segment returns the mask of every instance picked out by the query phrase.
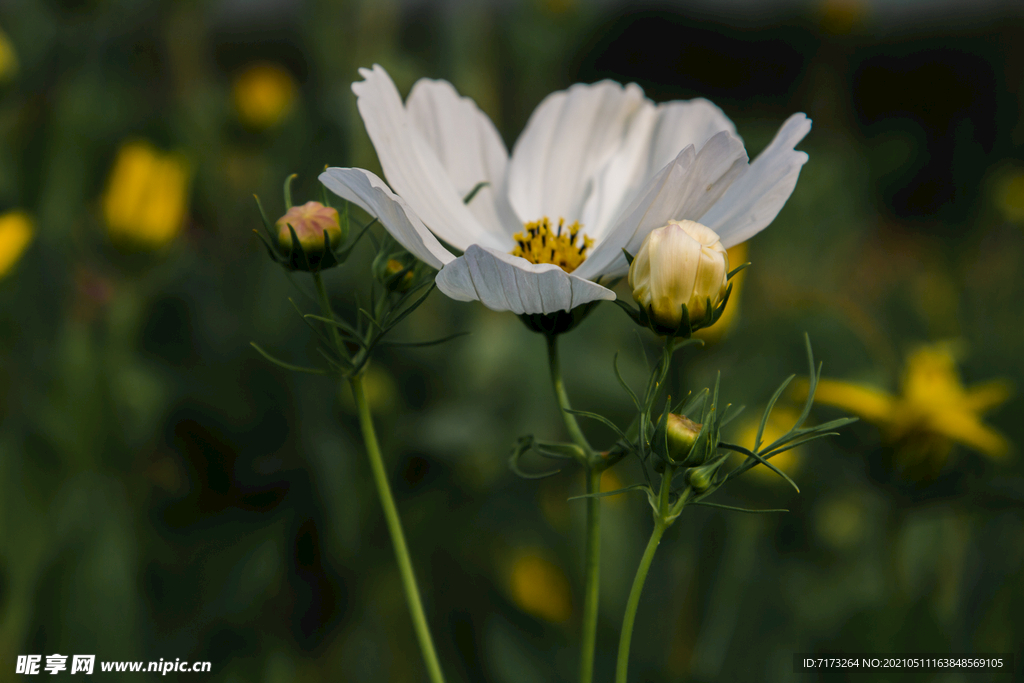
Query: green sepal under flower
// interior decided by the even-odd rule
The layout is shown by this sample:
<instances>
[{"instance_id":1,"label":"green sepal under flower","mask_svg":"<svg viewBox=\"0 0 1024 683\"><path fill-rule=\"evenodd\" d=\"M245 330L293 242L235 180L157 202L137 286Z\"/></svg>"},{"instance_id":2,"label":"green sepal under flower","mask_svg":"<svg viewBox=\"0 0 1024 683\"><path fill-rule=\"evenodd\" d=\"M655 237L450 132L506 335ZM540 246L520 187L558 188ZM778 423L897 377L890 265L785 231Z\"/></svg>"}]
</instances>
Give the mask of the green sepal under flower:
<instances>
[{"instance_id":1,"label":"green sepal under flower","mask_svg":"<svg viewBox=\"0 0 1024 683\"><path fill-rule=\"evenodd\" d=\"M532 331L549 336L567 333L577 327L597 306L602 300L596 300L577 307L569 311L559 311L548 314L523 314L518 316L525 326Z\"/></svg>"},{"instance_id":2,"label":"green sepal under flower","mask_svg":"<svg viewBox=\"0 0 1024 683\"><path fill-rule=\"evenodd\" d=\"M395 293L405 293L416 283L421 281L425 275L436 272L407 251L387 233L379 246L378 252L372 263L371 268L374 278L390 292Z\"/></svg>"}]
</instances>

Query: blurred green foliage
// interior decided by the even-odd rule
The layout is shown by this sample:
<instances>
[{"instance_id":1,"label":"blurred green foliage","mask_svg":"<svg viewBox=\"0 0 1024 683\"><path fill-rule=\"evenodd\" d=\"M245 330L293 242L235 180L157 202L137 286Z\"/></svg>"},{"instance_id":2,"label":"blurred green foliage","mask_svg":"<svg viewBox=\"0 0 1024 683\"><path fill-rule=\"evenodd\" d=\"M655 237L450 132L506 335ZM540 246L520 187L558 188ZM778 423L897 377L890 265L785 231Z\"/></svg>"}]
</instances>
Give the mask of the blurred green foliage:
<instances>
[{"instance_id":1,"label":"blurred green foliage","mask_svg":"<svg viewBox=\"0 0 1024 683\"><path fill-rule=\"evenodd\" d=\"M638 80L655 99L707 96L723 107L755 154L790 111L807 110L816 127L802 146L811 155L795 193L775 223L752 242L735 326L703 350L688 352L672 393L708 386L719 369L726 397L757 414L781 378L803 369L802 331L809 332L828 376L895 389L904 357L921 344L954 338L967 350L960 367L967 384L1000 377L1024 387L1024 234L1021 222L1024 57L1020 14L901 23L864 5L830 3L791 14L710 17L558 1L471 3L42 0L0 6L0 24L16 57L0 85L0 210L26 210L36 221L34 240L0 286L0 679L12 678L17 654L95 654L103 660L209 659L217 681L425 680L348 395L324 378L290 375L258 358L249 341L302 363L314 346L287 297L312 310L310 282L270 264L251 230L259 225L252 192L277 216L280 181L296 171L295 201L317 198L316 174L325 164L379 168L348 91L358 66L383 63L404 93L418 77L446 78L479 103L511 143L542 96L580 79ZM1024 655L1024 479L1021 398L1013 398L988 418L1017 448L1000 462L956 448L937 474L910 479L893 466L899 452L868 422L806 448L789 464L803 494L764 478L746 477L722 503L791 509L787 515L753 517L694 508L669 532L648 580L632 642L634 680L793 680L793 652L1015 652ZM400 331L409 340L472 332L442 348L384 350L371 369L369 388L431 623L449 679L524 683L573 679L582 591L582 504L565 502L583 483L568 473L538 482L513 478L505 459L516 436L563 437L547 377L543 341L513 318L434 294ZM185 221L166 248L127 247L109 239L102 204L118 149L134 139L185 157L192 172ZM611 374L616 350L627 379L641 381L654 344L612 306L603 306L563 342L563 371L577 407L627 419L631 406ZM645 500L607 498L597 680L609 679L626 594L651 523ZM348 311L369 276L369 248L325 276L336 308ZM247 110L238 103L238 78L267 63L281 85ZM640 478L628 462L613 472L621 485ZM969 680L955 672L929 680ZM600 444L603 427L585 425Z\"/></svg>"}]
</instances>

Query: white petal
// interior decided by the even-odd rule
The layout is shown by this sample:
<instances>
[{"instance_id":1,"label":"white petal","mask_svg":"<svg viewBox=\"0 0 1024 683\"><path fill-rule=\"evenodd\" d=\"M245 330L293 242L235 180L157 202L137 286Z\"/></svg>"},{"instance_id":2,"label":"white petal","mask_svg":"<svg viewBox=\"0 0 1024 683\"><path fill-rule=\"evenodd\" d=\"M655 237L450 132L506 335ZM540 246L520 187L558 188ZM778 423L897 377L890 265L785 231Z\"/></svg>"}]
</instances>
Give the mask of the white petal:
<instances>
[{"instance_id":1,"label":"white petal","mask_svg":"<svg viewBox=\"0 0 1024 683\"><path fill-rule=\"evenodd\" d=\"M456 248L463 250L471 244L480 243L501 248L512 247L508 236L492 232L482 225L463 202L463 198L434 151L412 124L395 85L382 67L375 65L372 70L362 68L359 73L366 79L352 84L360 114L389 183L398 195L402 196L433 232Z\"/></svg>"},{"instance_id":2,"label":"white petal","mask_svg":"<svg viewBox=\"0 0 1024 683\"><path fill-rule=\"evenodd\" d=\"M521 219L528 222L547 216L552 219L564 218L569 221L579 220L585 200L593 189L594 178L611 156L622 144L630 119L645 102L642 91L635 83L624 87L608 80L592 85L576 84L566 91L556 92L545 98L533 113L513 150L508 177L508 191L511 204Z\"/></svg>"},{"instance_id":3,"label":"white petal","mask_svg":"<svg viewBox=\"0 0 1024 683\"><path fill-rule=\"evenodd\" d=\"M610 233L575 272L581 277L593 279L600 275L617 276L625 273L627 266L621 251L624 247L634 255L650 230L666 225L668 220L692 220L700 222L702 217L725 193L729 187L746 169L747 158L741 141L730 133L722 131L713 136L698 153L694 154L694 147L688 146L646 184L623 212Z\"/></svg>"},{"instance_id":4,"label":"white petal","mask_svg":"<svg viewBox=\"0 0 1024 683\"><path fill-rule=\"evenodd\" d=\"M339 196L355 204L376 218L403 247L422 261L438 270L455 258L423 224L402 198L396 195L374 174L363 169L351 168L329 168L319 176L319 180L330 190Z\"/></svg>"},{"instance_id":5,"label":"white petal","mask_svg":"<svg viewBox=\"0 0 1024 683\"><path fill-rule=\"evenodd\" d=\"M474 245L461 256L446 265L436 277L438 288L449 297L461 301L477 300L493 310L502 311L507 310L517 314L546 314L573 308L598 299L615 300L615 294L606 288L568 273L551 264L533 264L519 257Z\"/></svg>"},{"instance_id":6,"label":"white petal","mask_svg":"<svg viewBox=\"0 0 1024 683\"><path fill-rule=\"evenodd\" d=\"M769 225L779 212L793 191L802 166L808 159L807 154L793 149L811 129L811 121L801 112L790 117L782 126L772 142L750 165L746 173L737 180L713 208L708 211L701 222L718 233L724 246L730 247L748 239Z\"/></svg>"},{"instance_id":7,"label":"white petal","mask_svg":"<svg viewBox=\"0 0 1024 683\"><path fill-rule=\"evenodd\" d=\"M521 229L522 224L509 204L504 185L509 159L507 150L498 132L491 121L470 98L460 96L451 84L442 80L420 79L414 86L406 102L406 108L411 123L434 152L450 178L459 196L465 198L480 182L487 182L487 186L479 190L468 205L470 211L491 232L509 235Z\"/></svg>"},{"instance_id":8,"label":"white petal","mask_svg":"<svg viewBox=\"0 0 1024 683\"><path fill-rule=\"evenodd\" d=\"M720 109L704 98L685 101L674 101L656 105L646 103L631 120L625 141L622 146L605 165L596 181L595 190L590 196L582 212L582 222L588 235L599 241L606 235L621 212L624 202L631 198L685 147L692 144L698 153L710 138L718 132L725 131L735 135L735 127Z\"/></svg>"}]
</instances>

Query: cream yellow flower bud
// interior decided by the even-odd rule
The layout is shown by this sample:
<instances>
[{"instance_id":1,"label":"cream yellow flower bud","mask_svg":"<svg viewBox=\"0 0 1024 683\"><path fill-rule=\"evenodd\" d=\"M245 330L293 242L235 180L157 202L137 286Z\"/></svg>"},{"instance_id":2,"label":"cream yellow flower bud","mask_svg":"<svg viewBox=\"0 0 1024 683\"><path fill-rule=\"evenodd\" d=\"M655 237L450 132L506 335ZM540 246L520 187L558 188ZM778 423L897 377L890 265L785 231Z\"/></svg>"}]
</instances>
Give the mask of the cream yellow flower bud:
<instances>
[{"instance_id":1,"label":"cream yellow flower bud","mask_svg":"<svg viewBox=\"0 0 1024 683\"><path fill-rule=\"evenodd\" d=\"M685 304L691 322L697 323L706 316L708 300L713 308L726 293L729 265L728 256L717 234L709 228L693 221L669 221L669 225L653 230L644 241L630 266L628 278L635 301L648 312L653 321L664 328L676 329L682 321L682 308Z\"/></svg>"},{"instance_id":2,"label":"cream yellow flower bud","mask_svg":"<svg viewBox=\"0 0 1024 683\"><path fill-rule=\"evenodd\" d=\"M330 249L338 246L344 239L337 210L315 201L310 201L302 205L293 206L276 223L278 230L278 241L281 248L287 253L292 249L292 239L289 225L293 229L304 251L309 255L322 254L324 250L324 234L326 230L330 243Z\"/></svg>"}]
</instances>

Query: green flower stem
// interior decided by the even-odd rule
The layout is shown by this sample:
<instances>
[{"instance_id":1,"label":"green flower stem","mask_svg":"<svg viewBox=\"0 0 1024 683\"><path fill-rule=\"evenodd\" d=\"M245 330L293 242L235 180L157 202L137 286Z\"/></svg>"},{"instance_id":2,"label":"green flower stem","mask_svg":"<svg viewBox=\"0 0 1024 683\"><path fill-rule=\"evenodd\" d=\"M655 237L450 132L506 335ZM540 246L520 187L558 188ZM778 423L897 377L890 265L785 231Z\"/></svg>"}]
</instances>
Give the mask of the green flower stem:
<instances>
[{"instance_id":1,"label":"green flower stem","mask_svg":"<svg viewBox=\"0 0 1024 683\"><path fill-rule=\"evenodd\" d=\"M318 299L323 317L333 320L333 313L325 287L320 272L314 272L312 274L317 293ZM342 358L346 356L346 350L338 330L333 325L329 325L330 333L338 352L342 354Z\"/></svg>"},{"instance_id":2,"label":"green flower stem","mask_svg":"<svg viewBox=\"0 0 1024 683\"><path fill-rule=\"evenodd\" d=\"M391 492L379 447L363 383L362 374L357 374L349 380L357 407L363 436L381 503L391 537L408 605L431 683L444 683L443 676L424 612L412 565L397 509Z\"/></svg>"},{"instance_id":3,"label":"green flower stem","mask_svg":"<svg viewBox=\"0 0 1024 683\"><path fill-rule=\"evenodd\" d=\"M558 335L552 334L546 336L551 380L565 425L573 442L586 452L588 460L593 458L594 452L579 426L574 414L569 411L571 407L561 374L560 363L557 346Z\"/></svg>"},{"instance_id":4,"label":"green flower stem","mask_svg":"<svg viewBox=\"0 0 1024 683\"><path fill-rule=\"evenodd\" d=\"M580 683L591 683L593 675L600 588L600 500L595 497L587 498L586 529L584 605L582 624L580 672ZM558 403L568 432L573 442L583 450L586 455L585 467L587 493L598 493L600 489L600 479L603 468L597 466L597 455L583 434L573 413L568 412L571 408L562 377L557 347L557 335L546 335L551 379Z\"/></svg>"},{"instance_id":5,"label":"green flower stem","mask_svg":"<svg viewBox=\"0 0 1024 683\"><path fill-rule=\"evenodd\" d=\"M356 372L349 380L358 412L361 430L383 511L390 534L410 613L431 683L444 683L444 679L425 615L400 519L389 484L365 391L362 372ZM325 318L333 319L333 313L320 273L312 273L322 313ZM332 336L339 352L343 357L347 354L341 337L335 328L331 327Z\"/></svg>"},{"instance_id":6,"label":"green flower stem","mask_svg":"<svg viewBox=\"0 0 1024 683\"><path fill-rule=\"evenodd\" d=\"M627 683L630 644L637 610L645 581L656 551L665 531L675 520L684 505L691 489L686 489L682 496L676 503L671 505L669 496L674 468L668 466L664 473L659 493L658 508L654 516L654 528L637 570L628 599L620 636L616 670L616 683Z\"/></svg>"},{"instance_id":7,"label":"green flower stem","mask_svg":"<svg viewBox=\"0 0 1024 683\"><path fill-rule=\"evenodd\" d=\"M580 683L591 683L593 675L600 588L600 498L591 497L587 499L587 514L584 605L581 642ZM595 494L600 492L601 470L592 467L587 470L587 493Z\"/></svg>"},{"instance_id":8,"label":"green flower stem","mask_svg":"<svg viewBox=\"0 0 1024 683\"><path fill-rule=\"evenodd\" d=\"M656 517L654 528L637 570L628 599L621 631L616 669L616 683L626 683L627 679L630 644L637 610L643 587L654 556L667 525L660 517Z\"/></svg>"}]
</instances>

